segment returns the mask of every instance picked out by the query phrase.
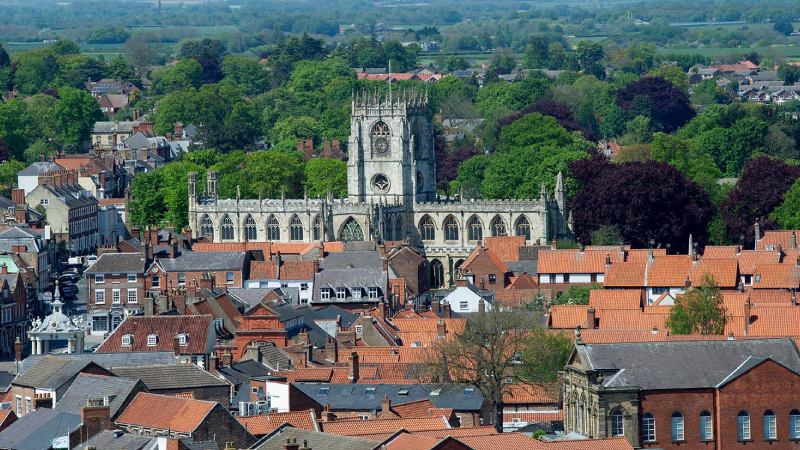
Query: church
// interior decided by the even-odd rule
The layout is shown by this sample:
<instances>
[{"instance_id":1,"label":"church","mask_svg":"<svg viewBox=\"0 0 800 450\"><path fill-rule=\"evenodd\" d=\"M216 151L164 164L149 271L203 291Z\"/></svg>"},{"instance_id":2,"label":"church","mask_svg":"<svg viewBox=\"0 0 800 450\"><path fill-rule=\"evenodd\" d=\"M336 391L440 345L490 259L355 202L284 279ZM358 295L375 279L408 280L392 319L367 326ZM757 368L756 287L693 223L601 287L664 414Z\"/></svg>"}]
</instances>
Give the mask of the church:
<instances>
[{"instance_id":1,"label":"church","mask_svg":"<svg viewBox=\"0 0 800 450\"><path fill-rule=\"evenodd\" d=\"M572 237L571 220L566 211L566 193L559 173L553 198L548 195L543 184L540 199L518 200L477 200L443 199L436 195L436 169L434 153L434 130L426 92L411 90L391 96L374 93L353 95L347 166L348 198L335 199L329 193L326 198L266 199L219 198L219 173L208 170L205 193L198 192L197 173L188 174L189 224L194 237L216 242L268 241L287 242L348 241L378 240L383 241L407 241L421 248L432 270L445 273L438 284L449 285L454 282L455 271L485 236L524 235L528 244L545 243L554 239Z\"/></svg>"}]
</instances>

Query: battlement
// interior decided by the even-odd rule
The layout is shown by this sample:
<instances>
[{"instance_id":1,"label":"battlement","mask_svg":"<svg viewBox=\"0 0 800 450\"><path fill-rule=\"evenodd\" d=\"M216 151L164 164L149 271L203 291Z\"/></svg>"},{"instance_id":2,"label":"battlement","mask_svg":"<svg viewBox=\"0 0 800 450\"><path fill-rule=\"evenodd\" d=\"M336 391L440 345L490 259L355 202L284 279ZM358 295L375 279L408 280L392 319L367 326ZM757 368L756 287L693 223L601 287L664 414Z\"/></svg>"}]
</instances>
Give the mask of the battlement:
<instances>
[{"instance_id":1,"label":"battlement","mask_svg":"<svg viewBox=\"0 0 800 450\"><path fill-rule=\"evenodd\" d=\"M539 209L543 206L540 199L510 199L488 200L473 199L462 201L452 199L429 202L421 202L415 203L414 208L415 212L423 213L430 212L451 212L459 209L463 209L471 211L479 210L503 212L508 210L525 211L530 211ZM551 204L549 200L545 204L547 205Z\"/></svg>"},{"instance_id":2,"label":"battlement","mask_svg":"<svg viewBox=\"0 0 800 450\"><path fill-rule=\"evenodd\" d=\"M403 89L393 92L388 92L384 93L377 90L373 92L353 92L352 97L352 115L404 115L427 114L429 101L427 88L423 91L415 88L411 89Z\"/></svg>"}]
</instances>

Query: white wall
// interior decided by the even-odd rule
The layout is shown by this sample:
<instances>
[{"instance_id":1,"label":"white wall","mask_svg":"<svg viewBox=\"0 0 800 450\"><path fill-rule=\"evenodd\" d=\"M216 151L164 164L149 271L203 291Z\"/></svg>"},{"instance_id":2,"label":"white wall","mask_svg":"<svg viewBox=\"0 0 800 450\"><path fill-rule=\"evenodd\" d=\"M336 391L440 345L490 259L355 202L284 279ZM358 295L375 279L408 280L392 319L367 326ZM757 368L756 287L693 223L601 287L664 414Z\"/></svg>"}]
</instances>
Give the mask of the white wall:
<instances>
[{"instance_id":1,"label":"white wall","mask_svg":"<svg viewBox=\"0 0 800 450\"><path fill-rule=\"evenodd\" d=\"M592 274L582 273L570 273L569 276L569 283L592 283ZM543 274L539 274L539 284L551 284L550 280L551 274L541 273ZM555 274L556 279L555 284L561 284L565 283L564 274ZM597 273L599 274L594 274L596 278L596 283L602 283L604 280L604 273Z\"/></svg>"},{"instance_id":2,"label":"white wall","mask_svg":"<svg viewBox=\"0 0 800 450\"><path fill-rule=\"evenodd\" d=\"M289 385L285 383L270 381L265 381L266 386L265 393L270 402L270 408L277 409L277 412L290 412L289 395ZM250 389L249 386L246 388Z\"/></svg>"},{"instance_id":3,"label":"white wall","mask_svg":"<svg viewBox=\"0 0 800 450\"><path fill-rule=\"evenodd\" d=\"M38 186L38 174L33 176L18 176L18 185L20 189L24 189L24 192L26 196L34 189Z\"/></svg>"},{"instance_id":4,"label":"white wall","mask_svg":"<svg viewBox=\"0 0 800 450\"><path fill-rule=\"evenodd\" d=\"M267 288L278 288L282 287L282 284L286 284L290 288L297 288L299 292L299 298L300 304L307 304L311 301L313 290L313 280L293 280L289 281L285 280L248 280L244 283L244 287L248 289ZM303 283L307 285L307 289L303 291L302 287Z\"/></svg>"}]
</instances>

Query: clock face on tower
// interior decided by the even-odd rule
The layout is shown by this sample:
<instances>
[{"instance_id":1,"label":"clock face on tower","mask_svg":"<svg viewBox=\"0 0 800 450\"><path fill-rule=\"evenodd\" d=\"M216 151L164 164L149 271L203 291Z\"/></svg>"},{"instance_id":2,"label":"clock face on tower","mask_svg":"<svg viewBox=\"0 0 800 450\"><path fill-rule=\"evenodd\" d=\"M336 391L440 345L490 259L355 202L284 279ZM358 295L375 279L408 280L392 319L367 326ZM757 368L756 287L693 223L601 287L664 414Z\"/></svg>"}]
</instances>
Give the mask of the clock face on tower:
<instances>
[{"instance_id":1,"label":"clock face on tower","mask_svg":"<svg viewBox=\"0 0 800 450\"><path fill-rule=\"evenodd\" d=\"M384 154L388 152L389 148L389 143L387 139L383 137L380 137L376 139L374 144L375 150L378 154Z\"/></svg>"}]
</instances>

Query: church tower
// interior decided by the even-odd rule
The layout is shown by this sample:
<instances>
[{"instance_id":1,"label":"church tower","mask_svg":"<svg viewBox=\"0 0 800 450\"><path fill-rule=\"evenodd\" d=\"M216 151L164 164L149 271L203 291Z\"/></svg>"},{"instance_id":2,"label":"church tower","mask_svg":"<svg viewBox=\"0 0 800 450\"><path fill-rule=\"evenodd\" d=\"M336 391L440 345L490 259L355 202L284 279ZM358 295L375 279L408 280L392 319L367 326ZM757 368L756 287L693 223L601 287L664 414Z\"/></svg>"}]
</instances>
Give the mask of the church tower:
<instances>
[{"instance_id":1,"label":"church tower","mask_svg":"<svg viewBox=\"0 0 800 450\"><path fill-rule=\"evenodd\" d=\"M428 104L427 92L412 90L385 96L377 92L354 94L352 101L351 130L348 148L348 198L351 203L363 202L412 204L416 202L434 201L436 185L433 126Z\"/></svg>"}]
</instances>

